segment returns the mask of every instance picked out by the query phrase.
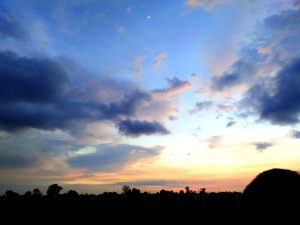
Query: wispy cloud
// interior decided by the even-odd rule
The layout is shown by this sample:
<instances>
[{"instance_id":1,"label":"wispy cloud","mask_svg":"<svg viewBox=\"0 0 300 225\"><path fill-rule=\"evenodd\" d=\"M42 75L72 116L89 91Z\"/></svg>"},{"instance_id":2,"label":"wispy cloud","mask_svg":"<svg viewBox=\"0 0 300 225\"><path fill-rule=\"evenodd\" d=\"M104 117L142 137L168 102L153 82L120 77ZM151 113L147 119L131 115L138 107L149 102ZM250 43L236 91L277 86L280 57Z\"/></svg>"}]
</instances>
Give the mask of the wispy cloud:
<instances>
[{"instance_id":1,"label":"wispy cloud","mask_svg":"<svg viewBox=\"0 0 300 225\"><path fill-rule=\"evenodd\" d=\"M265 150L270 147L271 147L275 144L268 142L260 142L253 144L255 145L257 150L261 152Z\"/></svg>"},{"instance_id":2,"label":"wispy cloud","mask_svg":"<svg viewBox=\"0 0 300 225\"><path fill-rule=\"evenodd\" d=\"M234 110L235 109L235 105L233 104L218 104L217 107L218 110L222 112L229 112Z\"/></svg>"},{"instance_id":3,"label":"wispy cloud","mask_svg":"<svg viewBox=\"0 0 300 225\"><path fill-rule=\"evenodd\" d=\"M176 77L172 77L174 78L169 78L167 79L168 87L163 89L156 89L152 91L152 96L156 98L162 98L171 96L182 92L191 87L191 82L187 80L182 80Z\"/></svg>"},{"instance_id":4,"label":"wispy cloud","mask_svg":"<svg viewBox=\"0 0 300 225\"><path fill-rule=\"evenodd\" d=\"M228 122L226 126L228 128L234 126L236 123L237 122L232 120Z\"/></svg>"},{"instance_id":5,"label":"wispy cloud","mask_svg":"<svg viewBox=\"0 0 300 225\"><path fill-rule=\"evenodd\" d=\"M190 7L195 8L212 9L220 5L228 3L232 1L233 0L186 0L186 4Z\"/></svg>"},{"instance_id":6,"label":"wispy cloud","mask_svg":"<svg viewBox=\"0 0 300 225\"><path fill-rule=\"evenodd\" d=\"M211 101L201 101L203 102L198 102L194 105L193 110L192 108L189 112L190 114L194 114L205 110L205 111L211 109L214 105L215 104Z\"/></svg>"},{"instance_id":7,"label":"wispy cloud","mask_svg":"<svg viewBox=\"0 0 300 225\"><path fill-rule=\"evenodd\" d=\"M118 24L118 25L115 26L117 33L122 34L126 31L124 27Z\"/></svg>"},{"instance_id":8,"label":"wispy cloud","mask_svg":"<svg viewBox=\"0 0 300 225\"><path fill-rule=\"evenodd\" d=\"M92 171L115 171L120 169L131 163L134 163L140 160L145 159L150 159L156 157L161 153L162 147L147 148L139 146L125 145L120 145L104 144L96 147L96 151L92 153L71 157L66 161L70 166L76 168L80 168Z\"/></svg>"},{"instance_id":9,"label":"wispy cloud","mask_svg":"<svg viewBox=\"0 0 300 225\"><path fill-rule=\"evenodd\" d=\"M163 61L167 58L167 54L163 52L157 52L155 55L155 59L153 63L154 68L159 69Z\"/></svg>"},{"instance_id":10,"label":"wispy cloud","mask_svg":"<svg viewBox=\"0 0 300 225\"><path fill-rule=\"evenodd\" d=\"M121 182L116 182L114 185L122 186L127 185L136 187L137 186L161 186L165 185L169 183L167 180L141 180L137 181Z\"/></svg>"},{"instance_id":11,"label":"wispy cloud","mask_svg":"<svg viewBox=\"0 0 300 225\"><path fill-rule=\"evenodd\" d=\"M11 37L22 40L27 40L29 37L27 33L15 20L12 15L11 15L7 9L0 5L0 35L5 38Z\"/></svg>"},{"instance_id":12,"label":"wispy cloud","mask_svg":"<svg viewBox=\"0 0 300 225\"><path fill-rule=\"evenodd\" d=\"M218 147L222 142L224 138L223 136L214 136L210 137L207 141L208 141L208 144L209 148L214 149Z\"/></svg>"},{"instance_id":13,"label":"wispy cloud","mask_svg":"<svg viewBox=\"0 0 300 225\"><path fill-rule=\"evenodd\" d=\"M134 58L132 63L133 63L132 69L135 74L138 75L142 75L144 73L142 64L144 59L145 59L145 56L143 55L139 55Z\"/></svg>"}]
</instances>

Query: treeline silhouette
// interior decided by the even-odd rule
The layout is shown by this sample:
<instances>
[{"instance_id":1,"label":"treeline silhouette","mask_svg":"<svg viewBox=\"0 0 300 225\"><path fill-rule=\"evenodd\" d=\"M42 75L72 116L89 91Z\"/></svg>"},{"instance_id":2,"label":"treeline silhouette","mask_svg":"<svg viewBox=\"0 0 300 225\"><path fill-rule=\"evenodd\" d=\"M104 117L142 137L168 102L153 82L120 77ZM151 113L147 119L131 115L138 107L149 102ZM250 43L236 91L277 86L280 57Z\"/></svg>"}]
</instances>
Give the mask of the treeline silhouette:
<instances>
[{"instance_id":1,"label":"treeline silhouette","mask_svg":"<svg viewBox=\"0 0 300 225\"><path fill-rule=\"evenodd\" d=\"M202 224L268 224L280 221L284 224L289 224L293 221L299 221L300 179L298 174L293 171L278 169L273 169L260 174L248 185L243 193L235 192L229 192L207 193L204 187L197 192L187 187L179 192L164 190L156 193L142 192L138 189L123 185L121 194L114 192L105 192L99 195L89 194L79 194L74 190L61 194L63 188L57 184L50 185L45 196L37 188L32 191L28 191L21 195L11 190L6 191L4 195L0 197L0 204L1 220L9 224L121 224L189 224L193 223Z\"/></svg>"}]
</instances>

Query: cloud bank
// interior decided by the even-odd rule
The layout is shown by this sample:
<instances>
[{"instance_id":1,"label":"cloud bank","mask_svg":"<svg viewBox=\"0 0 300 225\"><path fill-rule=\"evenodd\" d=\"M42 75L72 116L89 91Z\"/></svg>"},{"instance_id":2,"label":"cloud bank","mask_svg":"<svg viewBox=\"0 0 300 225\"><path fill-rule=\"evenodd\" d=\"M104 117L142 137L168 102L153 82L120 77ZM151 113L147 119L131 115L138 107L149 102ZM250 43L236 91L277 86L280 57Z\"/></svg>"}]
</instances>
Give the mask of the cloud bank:
<instances>
[{"instance_id":1,"label":"cloud bank","mask_svg":"<svg viewBox=\"0 0 300 225\"><path fill-rule=\"evenodd\" d=\"M150 159L155 157L159 155L162 149L161 147L151 148L147 148L139 146L121 145L104 144L98 146L96 152L72 157L67 160L67 162L71 167L76 168L81 168L86 170L95 171L113 171L118 170L129 164L136 162L143 159Z\"/></svg>"},{"instance_id":2,"label":"cloud bank","mask_svg":"<svg viewBox=\"0 0 300 225\"><path fill-rule=\"evenodd\" d=\"M129 118L137 115L138 109L145 104L149 105L153 101L151 95L129 82L126 88L121 88L121 82L107 78L97 77L90 74L79 68L76 73L73 69L68 68L68 65L72 65L65 60L45 58L36 58L22 57L11 51L0 52L0 105L1 109L0 114L0 128L7 131L10 131L29 128L34 128L46 130L61 129L74 133L91 122L109 120L117 123L121 117ZM151 123L144 121L146 132L142 132L139 134L167 134L166 130L159 122L155 122L151 129L153 132L146 131ZM131 134L135 124L141 127L140 123L131 123L130 129L123 128L129 123L122 122L120 128L122 128L121 133L127 134ZM77 74L79 70L82 74Z\"/></svg>"}]
</instances>

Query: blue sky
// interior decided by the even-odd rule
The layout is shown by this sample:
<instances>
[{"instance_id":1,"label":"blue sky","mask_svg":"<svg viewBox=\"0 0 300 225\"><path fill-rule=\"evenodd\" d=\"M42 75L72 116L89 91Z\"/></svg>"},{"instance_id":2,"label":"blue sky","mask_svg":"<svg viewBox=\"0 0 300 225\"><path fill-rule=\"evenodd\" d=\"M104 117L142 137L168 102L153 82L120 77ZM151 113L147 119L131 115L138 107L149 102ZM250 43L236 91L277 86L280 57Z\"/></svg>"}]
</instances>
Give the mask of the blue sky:
<instances>
[{"instance_id":1,"label":"blue sky","mask_svg":"<svg viewBox=\"0 0 300 225\"><path fill-rule=\"evenodd\" d=\"M298 87L300 68L299 21L299 0L244 0L179 0L169 1L125 0L100 1L86 0L67 1L3 0L0 5L0 160L2 190L15 189L21 192L34 187L42 188L54 182L83 191L99 192L120 189L120 184L135 184L144 190L179 189L189 184L194 190L205 186L208 190L242 190L255 175L265 169L277 167L299 170L299 92Z\"/></svg>"}]
</instances>

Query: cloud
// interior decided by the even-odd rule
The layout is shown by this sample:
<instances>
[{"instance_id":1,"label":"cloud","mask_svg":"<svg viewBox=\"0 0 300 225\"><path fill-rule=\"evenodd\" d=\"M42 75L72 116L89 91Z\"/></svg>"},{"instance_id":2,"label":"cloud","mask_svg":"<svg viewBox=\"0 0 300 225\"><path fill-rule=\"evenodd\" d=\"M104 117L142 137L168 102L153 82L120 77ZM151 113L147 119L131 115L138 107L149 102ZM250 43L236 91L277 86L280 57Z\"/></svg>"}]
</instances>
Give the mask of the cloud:
<instances>
[{"instance_id":1,"label":"cloud","mask_svg":"<svg viewBox=\"0 0 300 225\"><path fill-rule=\"evenodd\" d=\"M128 185L133 187L140 186L161 186L166 185L170 183L170 181L164 180L140 180L136 181L122 182L117 182L113 184L116 185L121 186Z\"/></svg>"},{"instance_id":2,"label":"cloud","mask_svg":"<svg viewBox=\"0 0 300 225\"><path fill-rule=\"evenodd\" d=\"M234 74L225 74L219 77L214 77L212 81L213 83L213 89L219 90L223 90L225 88L229 86L232 86L239 83L241 78L239 74L238 74L232 73Z\"/></svg>"},{"instance_id":3,"label":"cloud","mask_svg":"<svg viewBox=\"0 0 300 225\"><path fill-rule=\"evenodd\" d=\"M300 6L300 0L294 0L294 5L296 6Z\"/></svg>"},{"instance_id":4,"label":"cloud","mask_svg":"<svg viewBox=\"0 0 300 225\"><path fill-rule=\"evenodd\" d=\"M186 4L190 7L195 8L212 9L220 5L228 3L232 1L233 0L186 0Z\"/></svg>"},{"instance_id":5,"label":"cloud","mask_svg":"<svg viewBox=\"0 0 300 225\"><path fill-rule=\"evenodd\" d=\"M221 74L214 76L211 80L211 88L215 91L223 91L234 87L241 86L248 87L254 84L259 79L273 76L288 62L298 57L300 49L298 42L298 39L300 35L300 9L295 9L293 10L286 10L274 15L265 18L259 26L258 24L256 31L253 32L251 40L247 44L242 47L237 56L237 60L232 64L228 70Z\"/></svg>"},{"instance_id":6,"label":"cloud","mask_svg":"<svg viewBox=\"0 0 300 225\"><path fill-rule=\"evenodd\" d=\"M42 131L34 129L29 129L23 132L13 133L7 134L6 138L0 139L0 155L3 155L2 159L3 158L13 157L18 158L32 160L32 162L38 163L41 158L55 157L60 156L71 153L75 151L80 148L84 147L84 145L76 143L73 140L70 136L60 131L51 132L47 131ZM30 156L30 158L27 157Z\"/></svg>"},{"instance_id":7,"label":"cloud","mask_svg":"<svg viewBox=\"0 0 300 225\"><path fill-rule=\"evenodd\" d=\"M189 112L190 114L194 114L202 111L211 109L213 107L214 103L211 101L201 101L203 102L198 102L194 105L193 110L192 108Z\"/></svg>"},{"instance_id":8,"label":"cloud","mask_svg":"<svg viewBox=\"0 0 300 225\"><path fill-rule=\"evenodd\" d=\"M296 130L292 130L290 134L293 138L300 139L300 131Z\"/></svg>"},{"instance_id":9,"label":"cloud","mask_svg":"<svg viewBox=\"0 0 300 225\"><path fill-rule=\"evenodd\" d=\"M300 104L299 100L300 96L300 90L299 86L300 78L300 59L295 59L284 67L278 72L274 78L270 78L260 83L253 85L249 90L245 98L242 103L242 107L248 108L250 113L254 113L258 114L260 119L269 121L274 124L284 125L291 124L295 124L299 122Z\"/></svg>"},{"instance_id":10,"label":"cloud","mask_svg":"<svg viewBox=\"0 0 300 225\"><path fill-rule=\"evenodd\" d=\"M118 24L118 25L115 26L116 32L117 30L117 33L121 34L125 32L126 31L124 27Z\"/></svg>"},{"instance_id":11,"label":"cloud","mask_svg":"<svg viewBox=\"0 0 300 225\"><path fill-rule=\"evenodd\" d=\"M145 159L150 159L155 157L159 155L162 149L161 147L150 148L140 147L142 146L120 145L105 144L96 146L96 152L77 156L71 157L66 162L72 167L76 168L80 168L93 171L115 171L120 169L124 167L129 164Z\"/></svg>"},{"instance_id":12,"label":"cloud","mask_svg":"<svg viewBox=\"0 0 300 225\"><path fill-rule=\"evenodd\" d=\"M27 34L24 30L15 20L12 16L4 7L0 5L0 38L1 36L5 38L12 37L17 39L24 40L28 39L28 35Z\"/></svg>"},{"instance_id":13,"label":"cloud","mask_svg":"<svg viewBox=\"0 0 300 225\"><path fill-rule=\"evenodd\" d=\"M30 154L27 155L13 154L6 152L0 152L0 168L3 169L8 169L23 168L27 168L31 166L37 161L36 157Z\"/></svg>"},{"instance_id":14,"label":"cloud","mask_svg":"<svg viewBox=\"0 0 300 225\"><path fill-rule=\"evenodd\" d=\"M253 82L257 72L261 66L260 62L262 62L268 58L265 54L260 54L257 48L252 46L246 46L240 53L240 58L231 66L229 70L224 73L224 74L212 77L212 90L222 91L242 84L249 83Z\"/></svg>"},{"instance_id":15,"label":"cloud","mask_svg":"<svg viewBox=\"0 0 300 225\"><path fill-rule=\"evenodd\" d=\"M155 98L153 97L148 101L144 104L137 108L135 119L142 120L147 120L151 121L152 120L163 121L167 119L171 115L178 114L178 99L176 98Z\"/></svg>"},{"instance_id":16,"label":"cloud","mask_svg":"<svg viewBox=\"0 0 300 225\"><path fill-rule=\"evenodd\" d=\"M175 77L171 78L166 79L168 83L168 87L163 89L156 89L152 91L152 96L156 98L162 98L174 95L184 91L189 88L191 87L191 82L187 80L180 80L179 78Z\"/></svg>"},{"instance_id":17,"label":"cloud","mask_svg":"<svg viewBox=\"0 0 300 225\"><path fill-rule=\"evenodd\" d=\"M34 128L46 130L53 129L60 129L67 130L72 133L75 133L88 123L92 122L108 120L114 121L119 121L121 117L128 117L137 116L138 109L146 103L154 103L150 96L147 92L139 90L136 86L129 83L116 81L108 78L94 77L83 70L76 70L84 73L79 75L72 71L72 69L63 67L61 63L51 59L37 59L33 58L19 57L13 52L8 51L6 52L0 52L0 70L1 74L0 81L0 105L2 110L0 112L0 127L5 130L11 131L17 129L30 128ZM135 133L138 136L139 131L134 129L138 126L141 130L141 134L148 134L157 133L166 134L167 130L157 122L141 122L126 120L118 124L124 133L132 135ZM105 89L105 93L100 91Z\"/></svg>"},{"instance_id":18,"label":"cloud","mask_svg":"<svg viewBox=\"0 0 300 225\"><path fill-rule=\"evenodd\" d=\"M143 70L142 64L145 57L144 55L140 55L136 56L133 60L133 64L132 69L135 74L139 76L143 74L144 71Z\"/></svg>"},{"instance_id":19,"label":"cloud","mask_svg":"<svg viewBox=\"0 0 300 225\"><path fill-rule=\"evenodd\" d=\"M209 144L209 148L214 149L220 145L223 140L223 136L213 136L211 137L207 140Z\"/></svg>"},{"instance_id":20,"label":"cloud","mask_svg":"<svg viewBox=\"0 0 300 225\"><path fill-rule=\"evenodd\" d=\"M155 55L155 61L153 63L154 68L159 69L161 65L162 62L167 58L167 54L163 52L157 52Z\"/></svg>"},{"instance_id":21,"label":"cloud","mask_svg":"<svg viewBox=\"0 0 300 225\"><path fill-rule=\"evenodd\" d=\"M89 123L105 121L117 124L122 134L136 136L150 134L166 134L169 132L159 122L153 121L156 119L162 120L168 117L175 107L174 102L158 100L153 99L149 93L140 89L134 84L125 80L120 81L101 76L96 76L83 69L71 60L63 58L50 59L46 58L40 59L36 58L20 57L15 53L10 51L0 52L0 129L8 131L13 131L21 129L34 128L44 130L50 130L59 129L67 131L72 135L79 136L85 132L85 128ZM178 79L170 79L169 82L172 88L178 88L185 85L185 82ZM153 122L133 120L131 118L140 119L145 118Z\"/></svg>"},{"instance_id":22,"label":"cloud","mask_svg":"<svg viewBox=\"0 0 300 225\"><path fill-rule=\"evenodd\" d=\"M68 75L67 73L60 64L53 60L47 59L32 59L23 57L19 57L13 52L9 51L0 52L0 102L9 102L48 103L59 99L68 88Z\"/></svg>"},{"instance_id":23,"label":"cloud","mask_svg":"<svg viewBox=\"0 0 300 225\"><path fill-rule=\"evenodd\" d=\"M120 132L128 136L132 136L135 137L143 135L147 135L160 134L165 135L170 133L165 127L158 122L156 121L145 121L133 120L127 119L129 120L122 120L118 122L117 126Z\"/></svg>"},{"instance_id":24,"label":"cloud","mask_svg":"<svg viewBox=\"0 0 300 225\"><path fill-rule=\"evenodd\" d=\"M255 145L257 150L260 151L262 151L268 148L273 146L274 144L273 143L265 142L260 142L253 144Z\"/></svg>"},{"instance_id":25,"label":"cloud","mask_svg":"<svg viewBox=\"0 0 300 225\"><path fill-rule=\"evenodd\" d=\"M178 120L178 117L174 116L170 115L172 116L170 116L167 118L171 121L175 121Z\"/></svg>"},{"instance_id":26,"label":"cloud","mask_svg":"<svg viewBox=\"0 0 300 225\"><path fill-rule=\"evenodd\" d=\"M236 122L232 120L228 122L226 126L228 128L233 126L237 123Z\"/></svg>"},{"instance_id":27,"label":"cloud","mask_svg":"<svg viewBox=\"0 0 300 225\"><path fill-rule=\"evenodd\" d=\"M234 105L236 104L218 104L217 107L219 111L224 112L229 112L234 110L236 106Z\"/></svg>"}]
</instances>

